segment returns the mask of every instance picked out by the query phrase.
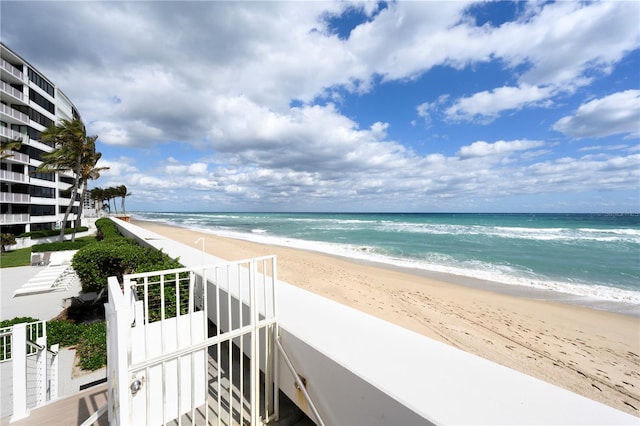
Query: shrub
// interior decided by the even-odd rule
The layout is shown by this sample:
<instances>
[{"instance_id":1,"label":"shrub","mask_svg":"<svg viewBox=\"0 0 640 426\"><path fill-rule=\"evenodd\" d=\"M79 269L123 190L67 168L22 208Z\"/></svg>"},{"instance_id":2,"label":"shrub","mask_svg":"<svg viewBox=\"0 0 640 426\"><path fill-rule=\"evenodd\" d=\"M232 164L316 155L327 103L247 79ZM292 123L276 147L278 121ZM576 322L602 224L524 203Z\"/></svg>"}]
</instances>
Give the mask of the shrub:
<instances>
[{"instance_id":1,"label":"shrub","mask_svg":"<svg viewBox=\"0 0 640 426\"><path fill-rule=\"evenodd\" d=\"M54 236L58 236L60 231L58 230L41 230L37 231L33 231L25 233L19 235L20 238L26 237L37 238L44 238ZM77 232L84 232L88 230L88 227L84 226L80 226ZM65 235L73 233L73 228L66 228L64 233Z\"/></svg>"},{"instance_id":2,"label":"shrub","mask_svg":"<svg viewBox=\"0 0 640 426\"><path fill-rule=\"evenodd\" d=\"M43 252L47 251L51 252L55 251L78 250L87 245L91 243L96 241L96 237L82 237L73 242L69 241L46 243L33 245L31 248L32 252Z\"/></svg>"},{"instance_id":3,"label":"shrub","mask_svg":"<svg viewBox=\"0 0 640 426\"><path fill-rule=\"evenodd\" d=\"M40 320L30 317L15 317L12 319L0 321L0 328L10 327L16 324L23 323L27 323L36 322Z\"/></svg>"},{"instance_id":4,"label":"shrub","mask_svg":"<svg viewBox=\"0 0 640 426\"><path fill-rule=\"evenodd\" d=\"M95 223L97 229L97 233L96 237L98 241L105 240L113 239L124 238L120 233L117 226L114 222L107 218L99 218Z\"/></svg>"},{"instance_id":5,"label":"shrub","mask_svg":"<svg viewBox=\"0 0 640 426\"><path fill-rule=\"evenodd\" d=\"M92 371L100 368L106 365L107 354L106 335L106 322L102 322L90 324L75 324L66 320L52 320L47 322L47 344L49 347L55 344L65 347L76 345L76 350L79 357L79 366L83 369ZM21 323L27 323L36 322L40 320L30 317L18 317L8 320L4 320L0 322L0 328L9 327ZM0 355L5 353L0 341Z\"/></svg>"},{"instance_id":6,"label":"shrub","mask_svg":"<svg viewBox=\"0 0 640 426\"><path fill-rule=\"evenodd\" d=\"M83 292L100 291L107 283L108 276L116 276L121 281L124 274L177 268L181 267L178 261L171 258L159 250L139 246L133 239L123 237L119 232L114 222L105 217L96 221L98 232L97 240L102 237L102 241L91 244L85 246L76 253L72 261L72 266L80 278Z\"/></svg>"},{"instance_id":7,"label":"shrub","mask_svg":"<svg viewBox=\"0 0 640 426\"><path fill-rule=\"evenodd\" d=\"M82 328L82 334L77 346L77 352L80 358L79 366L83 369L88 370L96 370L106 365L107 359L106 328L106 322L89 324L81 324Z\"/></svg>"},{"instance_id":8,"label":"shrub","mask_svg":"<svg viewBox=\"0 0 640 426\"><path fill-rule=\"evenodd\" d=\"M49 345L58 344L62 347L66 347L74 345L78 343L80 338L79 326L67 320L52 320L47 322L47 341Z\"/></svg>"},{"instance_id":9,"label":"shrub","mask_svg":"<svg viewBox=\"0 0 640 426\"><path fill-rule=\"evenodd\" d=\"M106 285L108 276L116 276L120 281L123 274L135 272L137 264L142 262L146 253L142 253L142 248L136 245L135 241L128 239L121 238L116 240L108 240L88 245L83 248L75 254L72 261L72 265L81 280L83 292L94 291L98 291Z\"/></svg>"},{"instance_id":10,"label":"shrub","mask_svg":"<svg viewBox=\"0 0 640 426\"><path fill-rule=\"evenodd\" d=\"M13 245L16 244L15 236L13 234L9 233L1 233L0 236L0 243L1 247L0 251L2 252L6 252L5 246Z\"/></svg>"}]
</instances>

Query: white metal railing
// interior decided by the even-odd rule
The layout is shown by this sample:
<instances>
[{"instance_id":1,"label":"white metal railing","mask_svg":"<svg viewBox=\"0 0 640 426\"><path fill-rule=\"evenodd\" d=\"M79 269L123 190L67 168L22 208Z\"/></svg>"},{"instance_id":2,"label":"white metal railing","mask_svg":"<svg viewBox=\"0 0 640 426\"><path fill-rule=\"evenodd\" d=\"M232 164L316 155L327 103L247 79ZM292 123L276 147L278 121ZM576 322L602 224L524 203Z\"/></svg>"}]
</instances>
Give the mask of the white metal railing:
<instances>
[{"instance_id":1,"label":"white metal railing","mask_svg":"<svg viewBox=\"0 0 640 426\"><path fill-rule=\"evenodd\" d=\"M24 123L29 124L30 120L29 116L9 106L4 104L0 104L0 112L1 112L12 117L21 121Z\"/></svg>"},{"instance_id":2,"label":"white metal railing","mask_svg":"<svg viewBox=\"0 0 640 426\"><path fill-rule=\"evenodd\" d=\"M0 328L0 362L7 361L11 359L11 343L12 327L6 327L4 328Z\"/></svg>"},{"instance_id":3,"label":"white metal railing","mask_svg":"<svg viewBox=\"0 0 640 426\"><path fill-rule=\"evenodd\" d=\"M7 150L2 154L8 156L2 159L6 160L12 160L18 162L29 163L30 158L28 155L11 150Z\"/></svg>"},{"instance_id":4,"label":"white metal railing","mask_svg":"<svg viewBox=\"0 0 640 426\"><path fill-rule=\"evenodd\" d=\"M108 282L109 302L105 307L108 335L108 377L113 378L109 383L109 422L114 425L183 423L194 424L264 424L278 416L278 391L275 340L277 333L275 289L276 264L274 256L191 269L186 268L124 276L122 288L114 276ZM260 381L261 369L265 379Z\"/></svg>"},{"instance_id":5,"label":"white metal railing","mask_svg":"<svg viewBox=\"0 0 640 426\"><path fill-rule=\"evenodd\" d=\"M1 192L0 195L0 202L11 203L30 203L30 195L28 194L17 193Z\"/></svg>"},{"instance_id":6,"label":"white metal railing","mask_svg":"<svg viewBox=\"0 0 640 426\"><path fill-rule=\"evenodd\" d=\"M0 127L0 135L12 140L19 139L23 141L26 135L14 130L7 127L1 126Z\"/></svg>"},{"instance_id":7,"label":"white metal railing","mask_svg":"<svg viewBox=\"0 0 640 426\"><path fill-rule=\"evenodd\" d=\"M30 216L27 212L27 214L2 214L0 215L0 219L3 225L16 224L28 222L30 221Z\"/></svg>"},{"instance_id":8,"label":"white metal railing","mask_svg":"<svg viewBox=\"0 0 640 426\"><path fill-rule=\"evenodd\" d=\"M23 78L23 72L4 59L3 58L1 62L2 68L3 68L18 78L22 80Z\"/></svg>"},{"instance_id":9,"label":"white metal railing","mask_svg":"<svg viewBox=\"0 0 640 426\"><path fill-rule=\"evenodd\" d=\"M20 100L24 100L24 96L22 91L16 89L3 81L0 81L0 90L1 90Z\"/></svg>"},{"instance_id":10,"label":"white metal railing","mask_svg":"<svg viewBox=\"0 0 640 426\"><path fill-rule=\"evenodd\" d=\"M325 423L320 414L315 404L306 389L306 384L302 380L300 376L297 372L293 364L288 355L284 349L278 336L276 340L276 344L279 352L280 357L284 360L286 365L289 369L293 376L296 384L296 388L302 393L308 405L316 420L316 424L319 426L325 426Z\"/></svg>"},{"instance_id":11,"label":"white metal railing","mask_svg":"<svg viewBox=\"0 0 640 426\"><path fill-rule=\"evenodd\" d=\"M58 345L52 345L51 350L47 349L46 324L43 320L38 322L17 324L11 327L10 336L6 335L6 329L2 329L2 342L5 346L2 351L4 361L11 361L12 377L12 411L11 422L27 417L29 409L40 406L47 402L57 398L58 394Z\"/></svg>"},{"instance_id":12,"label":"white metal railing","mask_svg":"<svg viewBox=\"0 0 640 426\"><path fill-rule=\"evenodd\" d=\"M21 182L25 182L27 178L28 177L24 174L18 173L6 170L0 170L0 178L5 180L9 180Z\"/></svg>"}]
</instances>

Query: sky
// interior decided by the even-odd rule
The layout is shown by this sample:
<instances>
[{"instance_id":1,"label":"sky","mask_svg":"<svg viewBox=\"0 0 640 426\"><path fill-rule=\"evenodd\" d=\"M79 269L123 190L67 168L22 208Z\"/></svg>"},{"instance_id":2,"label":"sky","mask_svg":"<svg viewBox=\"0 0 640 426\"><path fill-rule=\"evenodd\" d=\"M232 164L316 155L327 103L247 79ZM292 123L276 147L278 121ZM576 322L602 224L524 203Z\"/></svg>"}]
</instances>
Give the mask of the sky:
<instances>
[{"instance_id":1,"label":"sky","mask_svg":"<svg viewBox=\"0 0 640 426\"><path fill-rule=\"evenodd\" d=\"M640 1L575 2L467 2L463 1L337 2L247 2L243 1L147 2L20 2L3 0L0 6L1 40L53 81L76 105L90 135L98 135L97 150L103 154L99 166L110 168L88 187L126 185L132 195L125 202L130 211L533 212L640 213Z\"/></svg>"}]
</instances>

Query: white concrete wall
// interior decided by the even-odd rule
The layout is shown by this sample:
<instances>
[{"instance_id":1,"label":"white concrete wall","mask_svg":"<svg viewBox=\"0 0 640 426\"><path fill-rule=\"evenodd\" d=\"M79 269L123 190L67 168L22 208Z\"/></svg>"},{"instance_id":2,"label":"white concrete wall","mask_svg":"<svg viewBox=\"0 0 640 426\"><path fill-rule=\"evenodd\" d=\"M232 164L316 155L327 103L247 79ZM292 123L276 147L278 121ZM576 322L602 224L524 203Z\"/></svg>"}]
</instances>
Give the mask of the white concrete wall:
<instances>
[{"instance_id":1,"label":"white concrete wall","mask_svg":"<svg viewBox=\"0 0 640 426\"><path fill-rule=\"evenodd\" d=\"M638 419L623 412L420 335L278 280L277 286L278 304L277 313L283 344L297 370L306 379L307 389L327 424L371 425L412 424L638 424ZM145 244L162 250L172 257L179 257L182 265L194 267L202 264L202 254L199 249L181 244L128 223L115 220L124 235L136 238ZM309 409L294 386L293 377L282 362L279 369L281 389L309 415ZM214 256L205 255L206 264L225 263Z\"/></svg>"}]
</instances>

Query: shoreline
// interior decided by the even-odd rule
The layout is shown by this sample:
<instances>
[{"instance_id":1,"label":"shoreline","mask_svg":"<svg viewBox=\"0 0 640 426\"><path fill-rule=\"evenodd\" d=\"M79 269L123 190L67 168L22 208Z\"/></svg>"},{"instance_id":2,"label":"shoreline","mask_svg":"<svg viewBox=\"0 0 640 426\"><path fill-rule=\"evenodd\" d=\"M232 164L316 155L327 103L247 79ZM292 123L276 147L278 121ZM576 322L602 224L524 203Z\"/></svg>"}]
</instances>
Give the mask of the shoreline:
<instances>
[{"instance_id":1,"label":"shoreline","mask_svg":"<svg viewBox=\"0 0 640 426\"><path fill-rule=\"evenodd\" d=\"M306 252L338 259L357 264L402 272L434 280L461 286L515 297L560 303L640 318L640 304L616 300L600 299L594 297L552 289L495 281L472 276L408 266L399 265L383 261L371 260L306 248L256 240L240 236L220 234L205 228L196 228L174 223L138 218L133 218L131 222L148 222L197 232L219 238L235 240L271 247L278 247Z\"/></svg>"},{"instance_id":2,"label":"shoreline","mask_svg":"<svg viewBox=\"0 0 640 426\"><path fill-rule=\"evenodd\" d=\"M341 256L335 256L355 263L404 272L451 284L515 297L570 305L612 313L640 318L640 306L630 303L597 299L585 296L562 292L554 290L531 287L515 284L509 284L472 277L443 272L431 271L418 268L411 268L378 262L355 259Z\"/></svg>"},{"instance_id":3,"label":"shoreline","mask_svg":"<svg viewBox=\"0 0 640 426\"><path fill-rule=\"evenodd\" d=\"M278 279L466 351L554 384L636 416L640 415L640 318L552 301L504 294L451 282L417 273L422 271L400 270L385 264L366 264L339 256L218 236L212 233L146 220L132 219L136 225L190 246L200 237L205 236L205 251L226 260L237 260L271 254L278 257Z\"/></svg>"}]
</instances>

